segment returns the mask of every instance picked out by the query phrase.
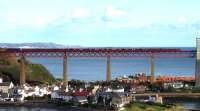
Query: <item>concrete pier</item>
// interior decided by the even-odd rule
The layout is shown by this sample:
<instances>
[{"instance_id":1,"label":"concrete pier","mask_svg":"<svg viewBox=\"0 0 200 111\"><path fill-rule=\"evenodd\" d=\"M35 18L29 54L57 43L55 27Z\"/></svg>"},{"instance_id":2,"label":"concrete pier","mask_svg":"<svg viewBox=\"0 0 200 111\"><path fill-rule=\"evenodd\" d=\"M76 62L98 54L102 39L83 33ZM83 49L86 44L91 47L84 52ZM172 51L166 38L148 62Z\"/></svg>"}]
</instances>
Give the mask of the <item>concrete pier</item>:
<instances>
[{"instance_id":1,"label":"concrete pier","mask_svg":"<svg viewBox=\"0 0 200 111\"><path fill-rule=\"evenodd\" d=\"M151 82L154 82L155 80L155 76L154 67L155 69L154 62L154 56L151 56L150 59L150 72L151 78Z\"/></svg>"},{"instance_id":2,"label":"concrete pier","mask_svg":"<svg viewBox=\"0 0 200 111\"><path fill-rule=\"evenodd\" d=\"M200 38L197 38L196 41L196 62L195 75L195 86L196 86L200 87Z\"/></svg>"},{"instance_id":3,"label":"concrete pier","mask_svg":"<svg viewBox=\"0 0 200 111\"><path fill-rule=\"evenodd\" d=\"M20 86L23 86L24 85L26 81L25 68L25 58L22 53L20 60Z\"/></svg>"},{"instance_id":4,"label":"concrete pier","mask_svg":"<svg viewBox=\"0 0 200 111\"><path fill-rule=\"evenodd\" d=\"M106 69L106 81L110 81L111 79L111 57L109 56L107 56L107 60Z\"/></svg>"},{"instance_id":5,"label":"concrete pier","mask_svg":"<svg viewBox=\"0 0 200 111\"><path fill-rule=\"evenodd\" d=\"M63 84L64 88L67 88L68 86L68 62L67 55L65 52L63 59Z\"/></svg>"}]
</instances>

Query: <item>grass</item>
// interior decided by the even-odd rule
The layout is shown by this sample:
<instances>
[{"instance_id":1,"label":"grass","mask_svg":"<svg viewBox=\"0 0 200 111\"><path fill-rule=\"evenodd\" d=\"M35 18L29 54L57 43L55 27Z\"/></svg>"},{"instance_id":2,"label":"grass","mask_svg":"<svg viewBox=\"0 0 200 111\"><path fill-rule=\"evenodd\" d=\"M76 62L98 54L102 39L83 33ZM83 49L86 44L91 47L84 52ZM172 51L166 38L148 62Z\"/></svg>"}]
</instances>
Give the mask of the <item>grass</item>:
<instances>
[{"instance_id":1,"label":"grass","mask_svg":"<svg viewBox=\"0 0 200 111\"><path fill-rule=\"evenodd\" d=\"M53 76L43 65L39 64L29 64L28 67L30 72L31 72L29 76L30 76L29 79L32 80L37 81L35 80L42 82L42 83L46 83L46 82L50 83L54 81L54 77Z\"/></svg>"},{"instance_id":2,"label":"grass","mask_svg":"<svg viewBox=\"0 0 200 111\"><path fill-rule=\"evenodd\" d=\"M125 107L123 111L186 111L188 110L184 110L184 109L182 106L178 105L164 105L153 103L142 103L135 102L131 103L125 106Z\"/></svg>"}]
</instances>

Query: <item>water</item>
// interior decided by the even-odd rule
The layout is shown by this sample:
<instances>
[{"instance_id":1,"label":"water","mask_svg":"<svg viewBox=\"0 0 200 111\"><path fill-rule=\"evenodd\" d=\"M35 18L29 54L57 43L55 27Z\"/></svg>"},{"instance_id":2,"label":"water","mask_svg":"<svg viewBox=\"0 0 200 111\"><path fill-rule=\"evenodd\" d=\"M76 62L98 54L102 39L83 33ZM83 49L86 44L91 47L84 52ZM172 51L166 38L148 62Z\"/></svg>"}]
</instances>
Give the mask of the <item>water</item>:
<instances>
[{"instance_id":1,"label":"water","mask_svg":"<svg viewBox=\"0 0 200 111\"><path fill-rule=\"evenodd\" d=\"M60 110L52 108L47 108L33 107L22 107L24 106L18 107L13 107L15 106L11 107L13 106L9 107L0 107L0 111L60 111Z\"/></svg>"},{"instance_id":2,"label":"water","mask_svg":"<svg viewBox=\"0 0 200 111\"><path fill-rule=\"evenodd\" d=\"M36 107L38 106L34 107L21 106L13 107L15 106L10 106L8 107L0 107L0 111L65 111L66 109L67 108L52 107L54 108L50 107L52 108L46 108ZM176 103L181 104L183 105L185 109L200 109L200 102L183 101L182 101L171 101L171 103ZM81 111L78 109L67 109L67 111Z\"/></svg>"},{"instance_id":3,"label":"water","mask_svg":"<svg viewBox=\"0 0 200 111\"><path fill-rule=\"evenodd\" d=\"M68 67L69 79L94 80L105 80L106 68L106 58L69 58L68 61ZM155 74L158 75L164 75L183 76L189 76L193 75L194 77L195 69L195 58L156 58L155 61ZM111 71L112 77L113 79L119 76L128 75L133 74L139 72L146 72L148 75L150 71L150 66L148 58L113 58L112 60L111 67ZM62 58L27 58L34 63L37 63L42 64L56 77L62 77L63 65L63 63Z\"/></svg>"},{"instance_id":4,"label":"water","mask_svg":"<svg viewBox=\"0 0 200 111\"><path fill-rule=\"evenodd\" d=\"M184 98L172 98L170 99L168 98L166 103L170 103L179 104L183 105L185 109L196 109L200 110L200 103L199 98L186 98L182 97Z\"/></svg>"},{"instance_id":5,"label":"water","mask_svg":"<svg viewBox=\"0 0 200 111\"><path fill-rule=\"evenodd\" d=\"M75 108L70 108L66 106L50 106L46 105L44 106L40 107L42 106L8 106L10 107L6 106L0 106L0 111L93 111L92 109L82 108L77 107Z\"/></svg>"}]
</instances>

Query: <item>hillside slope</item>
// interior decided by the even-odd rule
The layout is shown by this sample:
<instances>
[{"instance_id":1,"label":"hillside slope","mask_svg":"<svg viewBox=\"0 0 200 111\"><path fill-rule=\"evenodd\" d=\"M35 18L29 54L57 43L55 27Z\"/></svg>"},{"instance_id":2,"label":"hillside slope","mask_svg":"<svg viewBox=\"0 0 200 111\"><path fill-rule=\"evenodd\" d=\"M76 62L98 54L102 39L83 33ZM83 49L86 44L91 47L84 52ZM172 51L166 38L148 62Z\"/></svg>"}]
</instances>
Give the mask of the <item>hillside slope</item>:
<instances>
[{"instance_id":1,"label":"hillside slope","mask_svg":"<svg viewBox=\"0 0 200 111\"><path fill-rule=\"evenodd\" d=\"M20 72L20 60L17 59L14 55L10 54L8 55L0 55L0 77L2 77L4 81L11 81L15 83L15 84L19 84ZM45 67L40 64L33 64L29 61L26 60L25 65L26 81L29 83L51 83L55 80L53 76Z\"/></svg>"}]
</instances>

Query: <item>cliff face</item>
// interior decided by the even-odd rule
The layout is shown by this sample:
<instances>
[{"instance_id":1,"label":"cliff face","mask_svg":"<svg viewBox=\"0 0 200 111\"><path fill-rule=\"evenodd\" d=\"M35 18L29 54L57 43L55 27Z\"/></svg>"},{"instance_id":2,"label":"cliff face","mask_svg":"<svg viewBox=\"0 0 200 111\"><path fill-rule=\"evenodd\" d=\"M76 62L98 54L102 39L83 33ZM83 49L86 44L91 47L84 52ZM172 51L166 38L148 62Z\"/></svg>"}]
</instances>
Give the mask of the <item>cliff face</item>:
<instances>
[{"instance_id":1,"label":"cliff face","mask_svg":"<svg viewBox=\"0 0 200 111\"><path fill-rule=\"evenodd\" d=\"M15 83L15 84L19 84L20 72L20 62L15 55L16 54L0 54L0 77L2 77L4 81L11 81ZM45 67L40 64L33 64L29 61L26 60L25 65L26 81L29 83L50 83L54 81L55 80L53 76Z\"/></svg>"}]
</instances>

